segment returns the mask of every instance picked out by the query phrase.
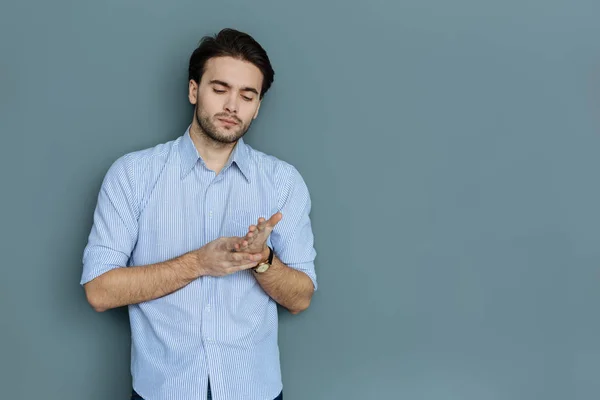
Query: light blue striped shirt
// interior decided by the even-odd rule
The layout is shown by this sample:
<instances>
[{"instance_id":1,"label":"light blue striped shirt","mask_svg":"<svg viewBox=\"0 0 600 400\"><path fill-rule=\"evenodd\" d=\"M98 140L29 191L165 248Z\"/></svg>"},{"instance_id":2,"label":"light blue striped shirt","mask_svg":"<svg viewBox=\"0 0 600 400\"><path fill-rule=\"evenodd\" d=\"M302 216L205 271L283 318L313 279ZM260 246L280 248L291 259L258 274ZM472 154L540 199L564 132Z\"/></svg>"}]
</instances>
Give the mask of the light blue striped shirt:
<instances>
[{"instance_id":1,"label":"light blue striped shirt","mask_svg":"<svg viewBox=\"0 0 600 400\"><path fill-rule=\"evenodd\" d=\"M114 268L144 265L165 261L196 249L221 236L244 236L249 226L256 223L259 216L268 217L280 210L284 216L270 236L269 243L280 260L290 267L306 273L317 289L314 261L316 255L310 218L311 200L304 180L293 166L272 156L260 152L239 140L222 172L217 175L205 166L190 137L188 129L181 137L151 148L126 154L115 161L109 169L101 186L88 243L83 254L82 285ZM278 319L276 303L262 289L249 270L222 277L204 276L167 296L128 307L132 334L131 367L134 389L147 400L181 400L206 399L208 377L214 398L224 400L272 400L282 391L278 342Z\"/></svg>"}]
</instances>

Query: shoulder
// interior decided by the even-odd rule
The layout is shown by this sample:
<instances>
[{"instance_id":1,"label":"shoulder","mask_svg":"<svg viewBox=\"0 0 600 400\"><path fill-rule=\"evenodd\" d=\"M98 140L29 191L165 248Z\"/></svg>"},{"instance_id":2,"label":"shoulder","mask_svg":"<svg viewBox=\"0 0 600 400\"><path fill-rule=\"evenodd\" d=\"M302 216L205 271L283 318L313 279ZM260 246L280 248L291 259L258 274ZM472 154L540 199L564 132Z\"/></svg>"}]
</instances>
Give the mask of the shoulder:
<instances>
[{"instance_id":1,"label":"shoulder","mask_svg":"<svg viewBox=\"0 0 600 400\"><path fill-rule=\"evenodd\" d=\"M278 193L280 206L290 201L295 202L310 202L310 194L306 183L303 177L296 167L290 163L275 156L267 154L247 146L254 170L260 180L267 180L275 187Z\"/></svg>"},{"instance_id":2,"label":"shoulder","mask_svg":"<svg viewBox=\"0 0 600 400\"><path fill-rule=\"evenodd\" d=\"M146 173L158 167L160 168L170 161L173 150L177 148L181 138L173 140L150 147L126 153L117 158L112 164L109 169L107 175L112 175L116 173L121 174L125 174L131 179L141 178Z\"/></svg>"},{"instance_id":3,"label":"shoulder","mask_svg":"<svg viewBox=\"0 0 600 400\"><path fill-rule=\"evenodd\" d=\"M181 138L155 145L151 147L126 153L117 158L110 166L103 180L103 187L108 191L112 192L117 191L127 193L130 198L138 203L143 199L154 181L158 178L165 166L177 158L173 154L177 148Z\"/></svg>"},{"instance_id":4,"label":"shoulder","mask_svg":"<svg viewBox=\"0 0 600 400\"><path fill-rule=\"evenodd\" d=\"M291 184L298 183L305 184L302 176L295 166L288 162L277 157L255 149L248 145L247 145L248 154L256 173L262 177L267 177L279 186L287 186Z\"/></svg>"}]
</instances>

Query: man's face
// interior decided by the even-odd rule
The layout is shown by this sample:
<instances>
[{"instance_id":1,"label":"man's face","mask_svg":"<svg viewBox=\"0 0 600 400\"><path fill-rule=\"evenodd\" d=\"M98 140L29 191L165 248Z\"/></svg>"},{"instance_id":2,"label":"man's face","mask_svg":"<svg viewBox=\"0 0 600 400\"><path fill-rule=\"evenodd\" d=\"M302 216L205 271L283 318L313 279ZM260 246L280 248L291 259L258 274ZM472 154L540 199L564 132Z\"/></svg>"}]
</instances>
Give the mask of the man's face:
<instances>
[{"instance_id":1,"label":"man's face","mask_svg":"<svg viewBox=\"0 0 600 400\"><path fill-rule=\"evenodd\" d=\"M189 101L196 106L196 119L202 131L210 138L221 143L234 143L246 133L252 122L257 116L261 101L259 96L263 80L263 76L260 70L251 63L230 57L218 57L207 60L205 70L199 85L193 79L189 83Z\"/></svg>"}]
</instances>

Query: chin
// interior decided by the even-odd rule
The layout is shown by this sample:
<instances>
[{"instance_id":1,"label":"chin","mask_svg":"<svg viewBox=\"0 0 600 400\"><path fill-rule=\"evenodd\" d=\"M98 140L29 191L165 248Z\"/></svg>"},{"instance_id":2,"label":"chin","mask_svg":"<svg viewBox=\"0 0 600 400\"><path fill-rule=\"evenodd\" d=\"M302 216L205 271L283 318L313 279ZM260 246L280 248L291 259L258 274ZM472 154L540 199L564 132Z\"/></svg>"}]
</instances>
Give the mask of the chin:
<instances>
[{"instance_id":1,"label":"chin","mask_svg":"<svg viewBox=\"0 0 600 400\"><path fill-rule=\"evenodd\" d=\"M221 129L219 132L219 136L224 140L226 140L231 143L232 143L238 140L242 137L243 137L245 132L241 132L238 130L234 131Z\"/></svg>"},{"instance_id":2,"label":"chin","mask_svg":"<svg viewBox=\"0 0 600 400\"><path fill-rule=\"evenodd\" d=\"M223 143L229 143L229 144L233 143L237 141L241 138L241 136L235 135L226 135L220 134L218 137L218 141L222 142Z\"/></svg>"}]
</instances>

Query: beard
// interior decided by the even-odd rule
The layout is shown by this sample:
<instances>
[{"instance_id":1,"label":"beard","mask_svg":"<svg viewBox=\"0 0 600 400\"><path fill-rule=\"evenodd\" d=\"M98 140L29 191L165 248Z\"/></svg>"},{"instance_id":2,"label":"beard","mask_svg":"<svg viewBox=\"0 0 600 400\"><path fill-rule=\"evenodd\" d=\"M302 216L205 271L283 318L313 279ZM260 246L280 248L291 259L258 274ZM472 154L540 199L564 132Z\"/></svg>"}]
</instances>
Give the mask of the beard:
<instances>
[{"instance_id":1,"label":"beard","mask_svg":"<svg viewBox=\"0 0 600 400\"><path fill-rule=\"evenodd\" d=\"M224 113L215 114L212 118L203 114L202 116L198 107L196 109L196 119L204 135L209 138L218 143L225 144L229 144L237 142L242 137L243 137L250 127L252 123L252 121L245 125L243 123L238 117L229 115ZM237 124L229 128L221 127L217 126L213 121L218 118L225 118L235 120Z\"/></svg>"}]
</instances>

